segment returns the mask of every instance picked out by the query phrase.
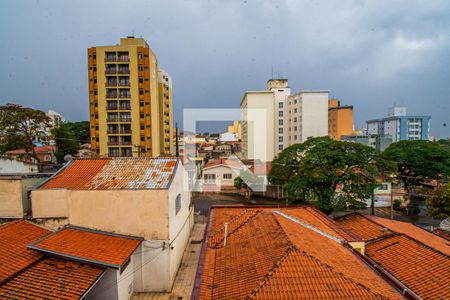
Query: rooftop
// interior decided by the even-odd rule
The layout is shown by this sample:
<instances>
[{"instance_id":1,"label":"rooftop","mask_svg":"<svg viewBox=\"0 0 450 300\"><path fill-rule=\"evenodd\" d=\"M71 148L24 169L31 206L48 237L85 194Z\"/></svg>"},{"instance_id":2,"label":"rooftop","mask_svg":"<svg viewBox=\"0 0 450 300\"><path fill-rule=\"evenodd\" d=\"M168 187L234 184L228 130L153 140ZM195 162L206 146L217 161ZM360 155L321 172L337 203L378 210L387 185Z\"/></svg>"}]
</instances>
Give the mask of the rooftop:
<instances>
[{"instance_id":1,"label":"rooftop","mask_svg":"<svg viewBox=\"0 0 450 300\"><path fill-rule=\"evenodd\" d=\"M374 217L368 217L354 213L338 218L337 222L346 228L364 237L366 241L365 248L365 255L379 265L416 294L424 299L443 299L450 298L450 261L448 241L411 224Z\"/></svg>"},{"instance_id":2,"label":"rooftop","mask_svg":"<svg viewBox=\"0 0 450 300\"><path fill-rule=\"evenodd\" d=\"M177 166L177 158L169 158L116 158L94 159L86 159L74 160L69 163L53 176L42 184L38 189L61 189L84 190L107 190L130 189L166 189L169 187Z\"/></svg>"},{"instance_id":3,"label":"rooftop","mask_svg":"<svg viewBox=\"0 0 450 300\"><path fill-rule=\"evenodd\" d=\"M31 223L26 221L21 220L7 223L0 225L0 299L78 299L82 297L103 273L105 269L100 267L92 266L86 264L54 258L49 258L41 253L27 248L27 245L49 234L49 231Z\"/></svg>"},{"instance_id":4,"label":"rooftop","mask_svg":"<svg viewBox=\"0 0 450 300\"><path fill-rule=\"evenodd\" d=\"M229 207L225 206L212 208L204 245L202 251L193 295L193 299L310 299L379 299L383 298L402 299L401 295L366 264L345 244L344 240L360 239L343 229L336 223L312 207L269 208L265 207ZM224 240L224 223L228 222L226 244Z\"/></svg>"},{"instance_id":5,"label":"rooftop","mask_svg":"<svg viewBox=\"0 0 450 300\"><path fill-rule=\"evenodd\" d=\"M142 239L86 229L72 226L68 226L29 245L29 248L50 255L67 259L96 265L106 267L110 267L120 269L126 264L129 258L139 245Z\"/></svg>"}]
</instances>

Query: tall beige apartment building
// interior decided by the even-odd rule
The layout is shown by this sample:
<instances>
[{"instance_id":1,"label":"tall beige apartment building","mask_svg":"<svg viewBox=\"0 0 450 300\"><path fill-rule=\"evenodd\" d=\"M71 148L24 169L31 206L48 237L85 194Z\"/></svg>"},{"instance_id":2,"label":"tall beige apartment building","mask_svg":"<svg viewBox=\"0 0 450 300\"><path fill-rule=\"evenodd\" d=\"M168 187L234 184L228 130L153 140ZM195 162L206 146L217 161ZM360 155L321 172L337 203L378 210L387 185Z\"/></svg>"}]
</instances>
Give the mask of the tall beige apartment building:
<instances>
[{"instance_id":1,"label":"tall beige apartment building","mask_svg":"<svg viewBox=\"0 0 450 300\"><path fill-rule=\"evenodd\" d=\"M172 154L173 148L170 137L172 125L172 81L169 75L164 71L159 72L157 58L146 41L142 38L127 37L121 38L119 45L93 47L88 49L90 122L91 142L91 149L101 157L134 156L158 156L162 154Z\"/></svg>"}]
</instances>

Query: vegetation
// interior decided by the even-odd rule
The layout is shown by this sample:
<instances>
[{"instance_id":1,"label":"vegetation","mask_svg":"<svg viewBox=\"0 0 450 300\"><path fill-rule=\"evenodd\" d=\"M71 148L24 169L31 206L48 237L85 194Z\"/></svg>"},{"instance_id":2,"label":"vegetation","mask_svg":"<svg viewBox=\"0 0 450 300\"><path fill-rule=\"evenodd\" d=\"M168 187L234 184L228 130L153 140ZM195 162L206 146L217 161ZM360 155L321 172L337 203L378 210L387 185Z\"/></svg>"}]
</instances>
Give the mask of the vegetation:
<instances>
[{"instance_id":1,"label":"vegetation","mask_svg":"<svg viewBox=\"0 0 450 300\"><path fill-rule=\"evenodd\" d=\"M42 111L24 107L14 104L0 105L0 130L3 137L0 142L0 148L3 152L16 149L24 149L26 153L26 156L33 158L39 162L39 159L34 149L34 143L36 140L45 141L47 137L44 129L50 127L50 118Z\"/></svg>"},{"instance_id":2,"label":"vegetation","mask_svg":"<svg viewBox=\"0 0 450 300\"><path fill-rule=\"evenodd\" d=\"M74 133L71 129L71 126L67 123L57 122L51 132L54 139L57 147L57 151L55 153L56 158L58 163L60 164L64 163L64 157L69 154L70 155L74 155L78 153L80 146Z\"/></svg>"},{"instance_id":3,"label":"vegetation","mask_svg":"<svg viewBox=\"0 0 450 300\"><path fill-rule=\"evenodd\" d=\"M89 143L90 143L90 125L89 121L81 121L77 122L70 122L64 123L67 125L67 129L71 131L75 138L80 144Z\"/></svg>"},{"instance_id":4,"label":"vegetation","mask_svg":"<svg viewBox=\"0 0 450 300\"><path fill-rule=\"evenodd\" d=\"M429 178L436 179L444 179L450 177L450 152L445 149L441 144L429 141L417 140L415 141L402 141L392 144L383 152L383 156L385 159L395 161L397 165L397 171L400 179L404 184L406 189L407 188L412 185L418 185L421 180Z\"/></svg>"},{"instance_id":5,"label":"vegetation","mask_svg":"<svg viewBox=\"0 0 450 300\"><path fill-rule=\"evenodd\" d=\"M329 213L336 210L342 210L347 208L356 209L366 208L365 199L370 198L374 189L377 185L376 176L384 174L389 174L395 169L394 165L381 157L375 149L361 144L333 140L327 137L308 138L304 143L294 145L285 149L272 163L272 168L269 175L269 181L274 184L282 185L284 190L287 191L290 202L299 203L310 203L315 205L324 212Z\"/></svg>"},{"instance_id":6,"label":"vegetation","mask_svg":"<svg viewBox=\"0 0 450 300\"><path fill-rule=\"evenodd\" d=\"M238 189L243 189L241 188L245 187L245 184L242 178L240 177L236 177L234 180L234 186Z\"/></svg>"},{"instance_id":7,"label":"vegetation","mask_svg":"<svg viewBox=\"0 0 450 300\"><path fill-rule=\"evenodd\" d=\"M446 183L448 184L441 185L430 192L426 200L426 204L429 209L428 211L428 215L435 218L442 219L450 217L450 183Z\"/></svg>"}]
</instances>

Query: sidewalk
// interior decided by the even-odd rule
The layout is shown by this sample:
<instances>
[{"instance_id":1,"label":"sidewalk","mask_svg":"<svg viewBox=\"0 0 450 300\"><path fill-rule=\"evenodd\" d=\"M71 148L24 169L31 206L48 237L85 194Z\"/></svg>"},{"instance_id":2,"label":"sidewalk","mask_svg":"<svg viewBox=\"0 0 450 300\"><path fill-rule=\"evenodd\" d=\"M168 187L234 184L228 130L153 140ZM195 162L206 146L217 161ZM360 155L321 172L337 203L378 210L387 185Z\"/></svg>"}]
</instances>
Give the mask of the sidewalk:
<instances>
[{"instance_id":1,"label":"sidewalk","mask_svg":"<svg viewBox=\"0 0 450 300\"><path fill-rule=\"evenodd\" d=\"M183 256L182 261L175 280L172 292L170 293L134 293L132 300L187 300L191 298L191 294L193 287L198 262L200 253L201 244L206 226L206 224L195 224L188 244Z\"/></svg>"}]
</instances>

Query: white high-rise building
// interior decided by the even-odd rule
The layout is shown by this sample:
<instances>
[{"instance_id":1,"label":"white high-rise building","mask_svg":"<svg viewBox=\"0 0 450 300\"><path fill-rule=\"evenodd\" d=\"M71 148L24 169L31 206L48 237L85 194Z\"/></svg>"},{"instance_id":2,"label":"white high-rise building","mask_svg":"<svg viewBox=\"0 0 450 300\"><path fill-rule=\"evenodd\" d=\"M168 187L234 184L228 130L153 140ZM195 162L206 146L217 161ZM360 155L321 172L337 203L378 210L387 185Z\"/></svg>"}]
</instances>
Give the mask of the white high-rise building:
<instances>
[{"instance_id":1,"label":"white high-rise building","mask_svg":"<svg viewBox=\"0 0 450 300\"><path fill-rule=\"evenodd\" d=\"M309 137L328 136L328 100L329 92L323 90L311 91L313 90L303 91L291 96L291 90L286 79L270 79L267 83L268 90L264 91L256 91L246 92L241 102L242 118L241 122L242 138L242 157L245 159L260 159L263 161L270 161L281 152L285 148L294 144L303 142ZM265 120L265 131L254 124L257 118L252 117L259 114L257 110L265 110L263 116Z\"/></svg>"},{"instance_id":2,"label":"white high-rise building","mask_svg":"<svg viewBox=\"0 0 450 300\"><path fill-rule=\"evenodd\" d=\"M277 155L284 149L285 137L285 113L284 109L286 102L286 100L291 93L291 89L288 85L288 79L270 79L267 83L268 90L274 92L274 154Z\"/></svg>"},{"instance_id":3,"label":"white high-rise building","mask_svg":"<svg viewBox=\"0 0 450 300\"><path fill-rule=\"evenodd\" d=\"M288 147L294 144L301 143L310 137L327 136L328 134L328 107L329 91L321 90L306 90L287 97L284 110L285 120L285 141L284 146Z\"/></svg>"}]
</instances>

